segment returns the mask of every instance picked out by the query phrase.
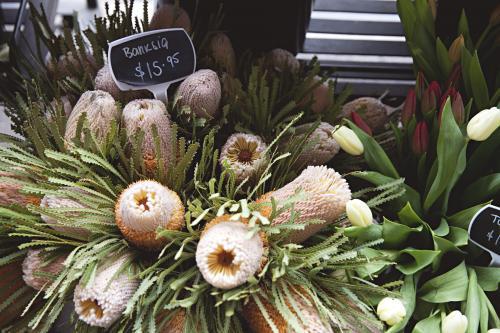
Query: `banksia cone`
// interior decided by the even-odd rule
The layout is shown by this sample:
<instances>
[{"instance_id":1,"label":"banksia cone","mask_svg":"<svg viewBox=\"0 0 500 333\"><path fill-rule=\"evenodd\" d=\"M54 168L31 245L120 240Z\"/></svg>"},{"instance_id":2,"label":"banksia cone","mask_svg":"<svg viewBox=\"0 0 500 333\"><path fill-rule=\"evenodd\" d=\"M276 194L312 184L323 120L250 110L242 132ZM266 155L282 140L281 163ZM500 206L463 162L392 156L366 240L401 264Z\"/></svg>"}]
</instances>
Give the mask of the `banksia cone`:
<instances>
[{"instance_id":1,"label":"banksia cone","mask_svg":"<svg viewBox=\"0 0 500 333\"><path fill-rule=\"evenodd\" d=\"M131 277L125 270L120 272L123 264L131 258L128 254L117 258L109 258L98 268L94 279L85 285L82 281L76 286L73 297L75 309L79 319L92 326L107 328L111 326L115 321L119 320L128 302L138 287L139 281Z\"/></svg>"},{"instance_id":2,"label":"banksia cone","mask_svg":"<svg viewBox=\"0 0 500 333\"><path fill-rule=\"evenodd\" d=\"M71 103L68 97L66 96L61 96L61 98L52 100L50 104L52 108L52 109L56 110L57 108L61 108L67 118L70 115L73 108ZM51 120L50 118L49 116L49 120Z\"/></svg>"},{"instance_id":3,"label":"banksia cone","mask_svg":"<svg viewBox=\"0 0 500 333\"><path fill-rule=\"evenodd\" d=\"M177 310L176 310L175 314L166 323L162 325L160 324L158 325L158 329L160 333L184 333L185 322L186 318L186 310L182 308ZM159 317L160 321L161 323L161 317L160 319Z\"/></svg>"},{"instance_id":4,"label":"banksia cone","mask_svg":"<svg viewBox=\"0 0 500 333\"><path fill-rule=\"evenodd\" d=\"M245 220L238 220L232 221L230 215L224 215L216 218L206 225L204 230L201 235L196 252L196 259L197 265L205 280L210 284L215 287L223 289L230 289L243 284L251 277L255 275L264 265L267 259L267 240L264 233L256 234L249 238L248 235L250 231Z\"/></svg>"},{"instance_id":5,"label":"banksia cone","mask_svg":"<svg viewBox=\"0 0 500 333\"><path fill-rule=\"evenodd\" d=\"M86 53L86 57L82 59L79 53L76 57L71 50L65 54L59 57L55 63L51 59L47 64L47 71L50 77L56 79L60 79L69 76L74 76L90 69L93 76L97 68L95 59L91 53Z\"/></svg>"},{"instance_id":6,"label":"banksia cone","mask_svg":"<svg viewBox=\"0 0 500 333\"><path fill-rule=\"evenodd\" d=\"M52 281L49 276L52 275L55 277L63 270L64 266L65 256L59 256L46 261L44 258L44 253L40 250L30 249L22 264L23 275L23 279L27 285L37 290L39 290L50 285Z\"/></svg>"},{"instance_id":7,"label":"banksia cone","mask_svg":"<svg viewBox=\"0 0 500 333\"><path fill-rule=\"evenodd\" d=\"M132 184L122 192L115 206L115 221L125 238L134 244L142 248L154 250L160 249L169 239L156 239L156 230L160 227L170 230L180 230L184 225L184 207L178 195L158 182L149 180L143 180Z\"/></svg>"},{"instance_id":8,"label":"banksia cone","mask_svg":"<svg viewBox=\"0 0 500 333\"><path fill-rule=\"evenodd\" d=\"M40 198L34 196L21 193L22 186L18 184L12 183L0 182L0 206L7 206L15 204L22 206L25 206L29 204L38 205L40 202ZM5 173L0 173L0 176L5 177L12 177L12 175Z\"/></svg>"},{"instance_id":9,"label":"banksia cone","mask_svg":"<svg viewBox=\"0 0 500 333\"><path fill-rule=\"evenodd\" d=\"M320 113L329 107L330 107L333 101L333 93L329 87L328 81L325 81L317 86L306 96L298 103L299 106L303 106L312 99L311 110L315 113ZM315 85L323 79L319 76L315 76L313 79L312 85Z\"/></svg>"},{"instance_id":10,"label":"banksia cone","mask_svg":"<svg viewBox=\"0 0 500 333\"><path fill-rule=\"evenodd\" d=\"M191 21L188 14L183 8L170 4L166 4L159 7L155 12L150 22L149 26L150 30L164 29L171 28L183 28L186 32L191 33Z\"/></svg>"},{"instance_id":11,"label":"banksia cone","mask_svg":"<svg viewBox=\"0 0 500 333\"><path fill-rule=\"evenodd\" d=\"M221 167L225 161L228 163L235 174L238 181L240 182L247 178L253 179L258 176L263 167L268 163L268 158L264 153L267 148L267 146L262 139L258 136L242 133L235 133L230 136L222 148L220 158Z\"/></svg>"},{"instance_id":12,"label":"banksia cone","mask_svg":"<svg viewBox=\"0 0 500 333\"><path fill-rule=\"evenodd\" d=\"M213 70L203 69L192 74L181 83L177 91L180 106L188 106L194 114L198 117L209 119L216 117L219 112L219 106L221 98L221 85L217 75Z\"/></svg>"},{"instance_id":13,"label":"banksia cone","mask_svg":"<svg viewBox=\"0 0 500 333\"><path fill-rule=\"evenodd\" d=\"M144 131L144 136L141 149L143 156L145 167L148 174L153 175L157 168L157 162L156 149L153 132L153 125L156 126L160 143L160 153L164 163L164 170L167 171L168 164L172 159L171 134L171 126L169 117L164 103L158 100L150 99L143 99L133 101L127 104L123 110L122 120L129 140L140 130Z\"/></svg>"},{"instance_id":14,"label":"banksia cone","mask_svg":"<svg viewBox=\"0 0 500 333\"><path fill-rule=\"evenodd\" d=\"M119 117L119 111L112 96L106 92L98 90L94 91L88 91L82 94L70 115L66 124L65 137L67 144L71 142L75 138L79 119L85 112L88 125L91 132L95 135L98 140L103 141L111 127L111 122L114 120L118 121ZM84 138L83 130L81 140L85 139Z\"/></svg>"},{"instance_id":15,"label":"banksia cone","mask_svg":"<svg viewBox=\"0 0 500 333\"><path fill-rule=\"evenodd\" d=\"M109 65L104 65L97 73L94 83L94 87L96 90L100 90L108 92L115 100L119 100L124 102L128 102L135 99L146 98L153 96L149 91L145 90L132 90L124 91L120 90L113 79L111 71Z\"/></svg>"},{"instance_id":16,"label":"banksia cone","mask_svg":"<svg viewBox=\"0 0 500 333\"><path fill-rule=\"evenodd\" d=\"M362 97L345 104L342 108L342 116L351 118L351 113L356 112L372 130L376 133L384 130L386 125L389 124L389 116L388 118L389 107L382 103L379 99L371 97Z\"/></svg>"},{"instance_id":17,"label":"banksia cone","mask_svg":"<svg viewBox=\"0 0 500 333\"><path fill-rule=\"evenodd\" d=\"M272 192L267 193L258 199L257 203L271 202L271 197L274 198L279 208L281 202L292 196L300 189L306 196L306 198L295 203L294 210L300 214L297 223L303 222L313 219L317 219L325 221L323 224L311 224L306 226L304 230L296 231L289 236L289 241L295 243L300 243L316 233L326 225L332 223L345 212L346 204L351 198L351 194L348 183L341 175L330 168L323 166L309 166L294 180L283 187ZM274 225L286 223L290 220L291 213L289 209L276 217L270 222ZM264 206L261 210L262 215L269 217L271 213L271 206Z\"/></svg>"},{"instance_id":18,"label":"banksia cone","mask_svg":"<svg viewBox=\"0 0 500 333\"><path fill-rule=\"evenodd\" d=\"M339 152L340 148L339 144L335 140L332 135L334 127L325 122L321 122L317 128L308 136L305 148L298 157L297 162L298 166L323 165L329 161ZM312 124L306 124L297 127L295 134L300 135L308 130Z\"/></svg>"},{"instance_id":19,"label":"banksia cone","mask_svg":"<svg viewBox=\"0 0 500 333\"><path fill-rule=\"evenodd\" d=\"M265 63L267 67L281 72L288 71L295 73L300 69L300 64L299 62L292 53L284 49L276 48L271 51L266 55L265 59Z\"/></svg>"},{"instance_id":20,"label":"banksia cone","mask_svg":"<svg viewBox=\"0 0 500 333\"><path fill-rule=\"evenodd\" d=\"M211 37L209 45L209 49L210 55L214 61L216 66L220 68L225 72L232 76L236 75L237 68L236 63L236 57L231 41L227 35L221 32L218 32Z\"/></svg>"}]
</instances>

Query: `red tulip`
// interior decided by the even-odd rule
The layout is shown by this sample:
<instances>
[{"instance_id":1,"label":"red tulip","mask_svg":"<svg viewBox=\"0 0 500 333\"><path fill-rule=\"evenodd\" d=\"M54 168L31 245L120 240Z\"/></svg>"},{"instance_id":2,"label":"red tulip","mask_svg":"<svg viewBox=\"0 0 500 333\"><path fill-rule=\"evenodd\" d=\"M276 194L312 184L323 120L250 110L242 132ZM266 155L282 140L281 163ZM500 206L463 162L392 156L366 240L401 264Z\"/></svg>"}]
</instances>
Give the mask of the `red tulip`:
<instances>
[{"instance_id":1,"label":"red tulip","mask_svg":"<svg viewBox=\"0 0 500 333\"><path fill-rule=\"evenodd\" d=\"M438 116L439 124L441 123L441 118L444 106L448 97L450 98L452 109L453 114L456 121L459 125L463 124L465 119L465 113L463 101L460 93L454 88L449 87L441 99L441 104L439 114Z\"/></svg>"},{"instance_id":2,"label":"red tulip","mask_svg":"<svg viewBox=\"0 0 500 333\"><path fill-rule=\"evenodd\" d=\"M420 121L417 125L414 132L412 142L412 148L413 152L417 155L420 155L426 152L429 144L429 134L428 127L425 121Z\"/></svg>"},{"instance_id":3,"label":"red tulip","mask_svg":"<svg viewBox=\"0 0 500 333\"><path fill-rule=\"evenodd\" d=\"M425 83L425 79L424 75L422 71L419 71L417 74L415 91L417 96L419 99L421 98L424 91Z\"/></svg>"},{"instance_id":4,"label":"red tulip","mask_svg":"<svg viewBox=\"0 0 500 333\"><path fill-rule=\"evenodd\" d=\"M457 63L453 68L446 82L446 87L454 87L457 85L458 85L461 75L461 67L460 63Z\"/></svg>"},{"instance_id":5,"label":"red tulip","mask_svg":"<svg viewBox=\"0 0 500 333\"><path fill-rule=\"evenodd\" d=\"M351 116L352 121L361 129L369 135L372 136L373 134L371 129L367 124L357 112L353 111L350 116Z\"/></svg>"},{"instance_id":6,"label":"red tulip","mask_svg":"<svg viewBox=\"0 0 500 333\"><path fill-rule=\"evenodd\" d=\"M401 116L402 121L404 126L407 126L409 122L415 113L416 109L416 97L414 89L410 89L406 97Z\"/></svg>"},{"instance_id":7,"label":"red tulip","mask_svg":"<svg viewBox=\"0 0 500 333\"><path fill-rule=\"evenodd\" d=\"M440 89L439 85L436 81L432 81L422 95L421 104L421 110L423 114L427 114L431 112L436 110L437 106L437 102L439 101L441 92Z\"/></svg>"}]
</instances>

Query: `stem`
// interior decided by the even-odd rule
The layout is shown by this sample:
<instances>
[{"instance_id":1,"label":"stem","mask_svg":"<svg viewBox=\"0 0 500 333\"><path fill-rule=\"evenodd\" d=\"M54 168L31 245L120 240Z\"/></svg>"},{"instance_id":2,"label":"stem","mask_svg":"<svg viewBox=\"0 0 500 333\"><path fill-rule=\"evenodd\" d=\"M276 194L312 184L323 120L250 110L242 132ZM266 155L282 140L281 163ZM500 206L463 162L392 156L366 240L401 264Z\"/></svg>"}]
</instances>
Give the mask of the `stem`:
<instances>
[{"instance_id":1,"label":"stem","mask_svg":"<svg viewBox=\"0 0 500 333\"><path fill-rule=\"evenodd\" d=\"M487 27L485 29L476 43L475 48L477 50L478 50L480 46L486 37L490 30L492 26L490 22Z\"/></svg>"}]
</instances>

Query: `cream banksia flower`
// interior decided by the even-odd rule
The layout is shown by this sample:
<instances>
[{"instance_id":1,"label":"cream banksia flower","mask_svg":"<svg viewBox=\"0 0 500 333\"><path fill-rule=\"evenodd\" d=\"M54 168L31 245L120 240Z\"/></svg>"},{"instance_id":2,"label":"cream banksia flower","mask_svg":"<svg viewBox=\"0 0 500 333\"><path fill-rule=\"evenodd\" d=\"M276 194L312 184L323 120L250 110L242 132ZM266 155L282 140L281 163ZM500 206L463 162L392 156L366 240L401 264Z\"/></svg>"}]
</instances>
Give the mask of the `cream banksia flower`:
<instances>
[{"instance_id":1,"label":"cream banksia flower","mask_svg":"<svg viewBox=\"0 0 500 333\"><path fill-rule=\"evenodd\" d=\"M127 104L123 110L122 119L122 123L125 128L129 140L140 130L144 131L144 136L141 149L147 174L153 174L157 168L157 162L156 149L152 127L156 126L160 143L160 153L164 163L164 169L167 173L167 167L174 157L172 153L171 140L171 126L169 117L165 106L162 101L151 99L143 99L139 100L135 100Z\"/></svg>"},{"instance_id":2,"label":"cream banksia flower","mask_svg":"<svg viewBox=\"0 0 500 333\"><path fill-rule=\"evenodd\" d=\"M118 87L113 79L112 74L110 68L108 64L105 64L97 73L94 82L94 87L96 90L100 90L108 92L114 99L126 102L136 99L147 98L152 96L150 92L146 90L133 90L123 91Z\"/></svg>"},{"instance_id":3,"label":"cream banksia flower","mask_svg":"<svg viewBox=\"0 0 500 333\"><path fill-rule=\"evenodd\" d=\"M176 95L179 100L178 102L181 107L188 106L194 114L198 117L209 119L214 118L219 114L219 106L221 99L221 85L217 73L208 69L203 69L196 72L187 77L180 85L177 90Z\"/></svg>"},{"instance_id":4,"label":"cream banksia flower","mask_svg":"<svg viewBox=\"0 0 500 333\"><path fill-rule=\"evenodd\" d=\"M323 165L329 161L339 152L340 148L339 144L335 140L332 135L334 127L325 122L321 122L317 128L311 133L307 139L305 148L298 157L297 162L298 166ZM295 133L296 135L300 135L305 132L307 132L312 124L306 124L297 127Z\"/></svg>"},{"instance_id":5,"label":"cream banksia flower","mask_svg":"<svg viewBox=\"0 0 500 333\"><path fill-rule=\"evenodd\" d=\"M45 286L49 286L51 282L50 275L56 276L63 270L64 266L65 256L59 256L46 261L44 259L42 250L36 249L29 249L22 265L23 275L23 279L27 285L37 290L41 290Z\"/></svg>"},{"instance_id":6,"label":"cream banksia flower","mask_svg":"<svg viewBox=\"0 0 500 333\"><path fill-rule=\"evenodd\" d=\"M119 272L123 264L130 259L130 255L126 254L119 257L108 258L99 266L95 275L94 279L85 285L82 281L76 286L73 299L76 313L79 319L92 326L107 328L111 326L115 321L119 320L128 302L136 290L139 284L139 280L131 277L127 271Z\"/></svg>"},{"instance_id":7,"label":"cream banksia flower","mask_svg":"<svg viewBox=\"0 0 500 333\"><path fill-rule=\"evenodd\" d=\"M238 220L232 221L230 215L225 215L216 218L206 225L198 243L196 253L196 259L197 265L205 280L210 284L215 287L223 289L230 289L243 284L263 267L267 259L267 240L264 233L254 234L250 239L248 236L250 230L245 220Z\"/></svg>"},{"instance_id":8,"label":"cream banksia flower","mask_svg":"<svg viewBox=\"0 0 500 333\"><path fill-rule=\"evenodd\" d=\"M267 146L261 138L255 135L242 133L235 133L230 136L224 145L221 150L220 161L221 167L225 161L230 165L231 169L235 172L236 178L239 182L243 181L247 177L252 178L257 176L263 167L265 167L268 162L268 157L265 153Z\"/></svg>"},{"instance_id":9,"label":"cream banksia flower","mask_svg":"<svg viewBox=\"0 0 500 333\"><path fill-rule=\"evenodd\" d=\"M175 312L171 318L165 324L161 325L161 316L157 316L158 325L158 329L159 333L184 333L184 330L186 318L186 311L183 307L179 309L175 310ZM163 311L163 316L169 312Z\"/></svg>"},{"instance_id":10,"label":"cream banksia flower","mask_svg":"<svg viewBox=\"0 0 500 333\"><path fill-rule=\"evenodd\" d=\"M221 32L218 32L213 35L210 40L209 47L210 56L211 56L217 66L224 70L227 73L232 76L236 75L237 68L236 63L236 56L231 41L227 35Z\"/></svg>"},{"instance_id":11,"label":"cream banksia flower","mask_svg":"<svg viewBox=\"0 0 500 333\"><path fill-rule=\"evenodd\" d=\"M295 194L300 189L306 197L302 200L295 202L293 209L301 215L296 223L304 222L308 220L315 219L324 220L323 224L311 224L306 226L304 230L299 230L292 233L288 240L294 243L300 243L316 233L328 224L332 223L344 213L346 208L346 204L351 198L351 192L348 184L344 178L333 169L322 166L309 166L294 180L283 187L272 192L267 193L258 199L257 203L271 202L271 197L275 199L279 210L281 202L288 199ZM291 214L289 209L276 217L270 222L274 225L278 225L289 221ZM268 204L261 209L261 213L265 216L270 216L271 212L271 208Z\"/></svg>"},{"instance_id":12,"label":"cream banksia flower","mask_svg":"<svg viewBox=\"0 0 500 333\"><path fill-rule=\"evenodd\" d=\"M143 180L132 184L122 192L115 206L115 221L125 238L139 247L154 250L160 249L168 240L166 239L156 239L156 230L160 227L170 230L180 230L184 225L184 207L177 193L169 189L156 181L148 180Z\"/></svg>"},{"instance_id":13,"label":"cream banksia flower","mask_svg":"<svg viewBox=\"0 0 500 333\"><path fill-rule=\"evenodd\" d=\"M333 92L330 91L328 80L323 82L318 85L307 95L298 103L299 106L303 106L312 99L312 103L310 107L314 113L321 113L330 106L333 102ZM312 81L311 86L315 85L323 79L319 76L315 76Z\"/></svg>"}]
</instances>

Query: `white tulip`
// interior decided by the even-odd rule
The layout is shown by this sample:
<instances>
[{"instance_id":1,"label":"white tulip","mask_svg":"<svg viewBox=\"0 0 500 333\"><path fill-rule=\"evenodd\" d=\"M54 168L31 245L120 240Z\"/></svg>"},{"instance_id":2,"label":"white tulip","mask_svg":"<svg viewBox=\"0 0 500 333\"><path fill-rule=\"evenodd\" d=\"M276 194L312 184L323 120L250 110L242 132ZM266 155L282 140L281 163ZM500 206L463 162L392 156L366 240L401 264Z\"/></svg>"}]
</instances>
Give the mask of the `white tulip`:
<instances>
[{"instance_id":1,"label":"white tulip","mask_svg":"<svg viewBox=\"0 0 500 333\"><path fill-rule=\"evenodd\" d=\"M406 315L406 310L401 300L395 298L387 297L380 301L377 307L377 314L380 319L385 322L390 326L395 325L403 320Z\"/></svg>"},{"instance_id":2,"label":"white tulip","mask_svg":"<svg viewBox=\"0 0 500 333\"><path fill-rule=\"evenodd\" d=\"M371 210L366 203L358 199L354 199L347 202L346 207L346 214L352 225L357 226L363 227L371 225L373 222L373 216Z\"/></svg>"},{"instance_id":3,"label":"white tulip","mask_svg":"<svg viewBox=\"0 0 500 333\"><path fill-rule=\"evenodd\" d=\"M500 333L500 328L492 328L494 329L490 329L486 332L489 333Z\"/></svg>"},{"instance_id":4,"label":"white tulip","mask_svg":"<svg viewBox=\"0 0 500 333\"><path fill-rule=\"evenodd\" d=\"M470 139L476 141L483 141L489 138L489 137L500 125L500 109L494 107L489 109L484 110L476 114L469 122L467 126L467 134Z\"/></svg>"},{"instance_id":5,"label":"white tulip","mask_svg":"<svg viewBox=\"0 0 500 333\"><path fill-rule=\"evenodd\" d=\"M364 147L362 143L355 133L352 130L345 126L336 126L332 133L333 137L344 151L351 155L361 155L364 151Z\"/></svg>"},{"instance_id":6,"label":"white tulip","mask_svg":"<svg viewBox=\"0 0 500 333\"><path fill-rule=\"evenodd\" d=\"M441 330L442 333L465 333L467 329L468 322L467 317L457 310L455 310L447 315L442 321Z\"/></svg>"}]
</instances>

